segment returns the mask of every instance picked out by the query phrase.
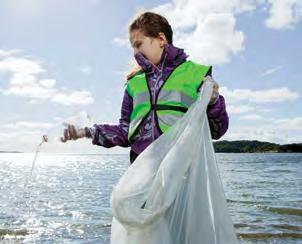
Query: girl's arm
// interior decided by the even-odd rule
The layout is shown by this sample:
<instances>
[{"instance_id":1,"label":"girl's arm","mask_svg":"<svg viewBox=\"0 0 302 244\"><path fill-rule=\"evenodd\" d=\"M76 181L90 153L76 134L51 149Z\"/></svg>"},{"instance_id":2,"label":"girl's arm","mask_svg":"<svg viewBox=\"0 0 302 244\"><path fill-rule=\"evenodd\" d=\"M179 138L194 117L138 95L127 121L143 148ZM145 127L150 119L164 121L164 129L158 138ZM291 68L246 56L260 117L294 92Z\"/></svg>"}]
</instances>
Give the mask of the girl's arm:
<instances>
[{"instance_id":1,"label":"girl's arm","mask_svg":"<svg viewBox=\"0 0 302 244\"><path fill-rule=\"evenodd\" d=\"M208 105L207 112L212 138L216 140L222 137L226 132L228 128L229 122L229 118L226 110L224 97L221 95L219 95L215 103L213 104Z\"/></svg>"},{"instance_id":2,"label":"girl's arm","mask_svg":"<svg viewBox=\"0 0 302 244\"><path fill-rule=\"evenodd\" d=\"M214 83L214 91L211 99L209 104L207 108L207 113L211 134L212 138L216 140L222 137L226 132L228 128L229 122L229 118L226 109L224 97L218 93L218 85L214 80L212 77L212 70L211 68L207 74L205 79L211 79Z\"/></svg>"},{"instance_id":3,"label":"girl's arm","mask_svg":"<svg viewBox=\"0 0 302 244\"><path fill-rule=\"evenodd\" d=\"M129 94L125 90L121 111L121 116L119 120L119 125L101 124L95 124L92 128L88 128L87 133L86 131L86 136L92 138L92 143L96 145L102 146L108 148L116 146L126 147L130 146L128 139L128 132L130 120L130 117L133 107L132 99Z\"/></svg>"}]
</instances>

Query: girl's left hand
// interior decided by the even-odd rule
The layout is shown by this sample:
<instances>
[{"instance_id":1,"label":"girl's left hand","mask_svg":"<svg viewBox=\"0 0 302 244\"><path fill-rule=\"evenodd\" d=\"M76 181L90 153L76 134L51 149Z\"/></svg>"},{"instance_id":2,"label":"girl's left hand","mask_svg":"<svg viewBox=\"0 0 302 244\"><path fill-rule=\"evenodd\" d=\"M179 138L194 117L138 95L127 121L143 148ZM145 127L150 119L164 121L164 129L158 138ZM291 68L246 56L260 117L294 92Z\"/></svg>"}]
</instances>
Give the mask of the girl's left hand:
<instances>
[{"instance_id":1,"label":"girl's left hand","mask_svg":"<svg viewBox=\"0 0 302 244\"><path fill-rule=\"evenodd\" d=\"M211 105L215 103L219 95L219 84L212 78L211 77L213 84L213 88L212 95L210 100L209 105Z\"/></svg>"}]
</instances>

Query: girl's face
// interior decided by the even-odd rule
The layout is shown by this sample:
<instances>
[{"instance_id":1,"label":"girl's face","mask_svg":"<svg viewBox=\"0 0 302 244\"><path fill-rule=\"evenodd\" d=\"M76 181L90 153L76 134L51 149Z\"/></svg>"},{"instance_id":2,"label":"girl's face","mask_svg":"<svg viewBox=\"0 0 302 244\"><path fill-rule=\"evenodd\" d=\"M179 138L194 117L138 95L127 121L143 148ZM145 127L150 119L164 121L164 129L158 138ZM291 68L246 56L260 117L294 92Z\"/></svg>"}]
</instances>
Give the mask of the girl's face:
<instances>
[{"instance_id":1,"label":"girl's face","mask_svg":"<svg viewBox=\"0 0 302 244\"><path fill-rule=\"evenodd\" d=\"M164 45L166 41L165 42L165 37L163 38L160 33L158 38L154 38L145 36L143 33L137 30L134 30L130 32L130 42L135 54L139 52L145 56L149 61L155 65L158 65L160 61L163 50Z\"/></svg>"}]
</instances>

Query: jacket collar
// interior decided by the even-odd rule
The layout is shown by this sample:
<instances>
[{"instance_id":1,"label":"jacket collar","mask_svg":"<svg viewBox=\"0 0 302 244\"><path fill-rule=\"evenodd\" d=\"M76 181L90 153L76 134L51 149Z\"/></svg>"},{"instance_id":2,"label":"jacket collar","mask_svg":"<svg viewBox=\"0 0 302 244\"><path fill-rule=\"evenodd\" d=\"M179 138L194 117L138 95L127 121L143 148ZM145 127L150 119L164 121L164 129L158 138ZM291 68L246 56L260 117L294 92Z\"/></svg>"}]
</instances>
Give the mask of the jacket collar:
<instances>
[{"instance_id":1,"label":"jacket collar","mask_svg":"<svg viewBox=\"0 0 302 244\"><path fill-rule=\"evenodd\" d=\"M152 73L158 71L162 71L162 67L174 68L184 61L185 61L187 57L188 57L184 51L184 49L181 49L169 44L165 44L163 52L161 58L160 63L156 66L153 64L140 53L135 54L135 58L137 62L142 68L146 73Z\"/></svg>"}]
</instances>

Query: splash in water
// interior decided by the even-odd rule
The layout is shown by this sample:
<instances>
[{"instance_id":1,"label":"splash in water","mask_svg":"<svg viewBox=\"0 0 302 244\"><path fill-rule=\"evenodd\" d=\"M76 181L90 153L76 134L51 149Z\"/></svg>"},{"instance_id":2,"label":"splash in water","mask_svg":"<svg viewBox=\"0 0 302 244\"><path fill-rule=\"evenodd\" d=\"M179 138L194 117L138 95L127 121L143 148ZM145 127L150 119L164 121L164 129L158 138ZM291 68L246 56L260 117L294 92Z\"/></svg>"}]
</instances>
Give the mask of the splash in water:
<instances>
[{"instance_id":1,"label":"splash in water","mask_svg":"<svg viewBox=\"0 0 302 244\"><path fill-rule=\"evenodd\" d=\"M45 135L43 135L42 141L38 144L35 154L32 164L29 177L28 176L24 185L24 191L23 189L24 194L25 194L26 192L29 181L29 179L33 178L32 177L32 174L34 169L36 160L41 147L44 142L47 142L47 136ZM26 196L24 195L24 197Z\"/></svg>"}]
</instances>

